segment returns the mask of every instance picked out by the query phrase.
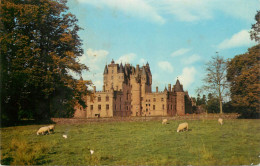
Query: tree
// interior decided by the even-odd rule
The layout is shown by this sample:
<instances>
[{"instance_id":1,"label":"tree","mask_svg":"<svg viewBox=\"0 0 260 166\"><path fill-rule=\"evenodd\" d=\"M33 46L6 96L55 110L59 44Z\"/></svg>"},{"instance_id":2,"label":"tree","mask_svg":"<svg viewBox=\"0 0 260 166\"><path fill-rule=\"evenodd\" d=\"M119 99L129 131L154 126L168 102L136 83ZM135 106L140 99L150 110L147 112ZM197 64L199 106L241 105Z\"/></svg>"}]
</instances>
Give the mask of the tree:
<instances>
[{"instance_id":1,"label":"tree","mask_svg":"<svg viewBox=\"0 0 260 166\"><path fill-rule=\"evenodd\" d=\"M251 39L257 41L255 42L260 42L260 11L257 11L257 14L255 16L256 23L252 25L252 30L250 31L250 35Z\"/></svg>"},{"instance_id":2,"label":"tree","mask_svg":"<svg viewBox=\"0 0 260 166\"><path fill-rule=\"evenodd\" d=\"M207 105L206 108L209 113L219 113L220 111L220 107L218 97L214 96L210 93L208 95Z\"/></svg>"},{"instance_id":3,"label":"tree","mask_svg":"<svg viewBox=\"0 0 260 166\"><path fill-rule=\"evenodd\" d=\"M247 117L259 116L260 100L260 73L259 69L260 59L260 44L248 49L247 53L235 56L233 59L229 60L228 65L227 74L227 78L230 83L231 87L230 89L232 102L233 105L240 108L240 113Z\"/></svg>"},{"instance_id":4,"label":"tree","mask_svg":"<svg viewBox=\"0 0 260 166\"><path fill-rule=\"evenodd\" d=\"M222 103L224 94L227 90L228 86L228 82L226 80L226 60L224 60L224 58L218 55L212 57L211 61L209 61L206 65L206 75L204 79L203 80L204 84L202 88L200 89L203 89L217 96L219 104L220 113L222 114L223 112L222 107Z\"/></svg>"},{"instance_id":5,"label":"tree","mask_svg":"<svg viewBox=\"0 0 260 166\"><path fill-rule=\"evenodd\" d=\"M80 81L71 76L71 71L81 76L81 71L89 69L84 65L79 63L78 57L83 55L83 51L81 47L82 43L77 33L81 29L77 24L77 20L75 16L68 12L68 8L65 0L2 0L0 8L1 20L0 26L1 58L1 111L2 109L1 119L17 121L23 116L32 117L36 119L48 119L51 115L51 109L58 105L68 105L68 102L82 101L82 95L88 94L87 87L91 82L87 81Z\"/></svg>"}]
</instances>

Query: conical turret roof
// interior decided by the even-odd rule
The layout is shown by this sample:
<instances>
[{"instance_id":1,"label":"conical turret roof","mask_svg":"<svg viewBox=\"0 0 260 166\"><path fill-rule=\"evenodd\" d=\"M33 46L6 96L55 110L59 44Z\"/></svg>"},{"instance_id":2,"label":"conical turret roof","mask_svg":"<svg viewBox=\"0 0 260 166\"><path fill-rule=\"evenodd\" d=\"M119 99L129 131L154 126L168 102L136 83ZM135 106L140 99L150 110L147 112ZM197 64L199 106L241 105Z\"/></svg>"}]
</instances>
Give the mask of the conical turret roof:
<instances>
[{"instance_id":1,"label":"conical turret roof","mask_svg":"<svg viewBox=\"0 0 260 166\"><path fill-rule=\"evenodd\" d=\"M177 79L176 83L174 87L174 91L177 92L184 92L182 87L178 79Z\"/></svg>"},{"instance_id":2,"label":"conical turret roof","mask_svg":"<svg viewBox=\"0 0 260 166\"><path fill-rule=\"evenodd\" d=\"M143 65L142 70L142 75L146 75L145 67Z\"/></svg>"},{"instance_id":3,"label":"conical turret roof","mask_svg":"<svg viewBox=\"0 0 260 166\"><path fill-rule=\"evenodd\" d=\"M123 67L122 63L120 64L119 73L124 73Z\"/></svg>"},{"instance_id":4,"label":"conical turret roof","mask_svg":"<svg viewBox=\"0 0 260 166\"><path fill-rule=\"evenodd\" d=\"M108 74L108 70L107 65L105 65L104 74Z\"/></svg>"}]
</instances>

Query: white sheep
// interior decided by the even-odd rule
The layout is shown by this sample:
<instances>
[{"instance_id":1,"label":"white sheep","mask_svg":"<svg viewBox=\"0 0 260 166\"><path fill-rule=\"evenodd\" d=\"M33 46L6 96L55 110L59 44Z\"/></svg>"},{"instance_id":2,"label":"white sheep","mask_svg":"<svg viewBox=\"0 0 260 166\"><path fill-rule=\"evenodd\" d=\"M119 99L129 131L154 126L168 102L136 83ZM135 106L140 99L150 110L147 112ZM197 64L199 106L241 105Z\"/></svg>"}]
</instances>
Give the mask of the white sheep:
<instances>
[{"instance_id":1,"label":"white sheep","mask_svg":"<svg viewBox=\"0 0 260 166\"><path fill-rule=\"evenodd\" d=\"M42 134L44 135L46 133L50 134L50 130L48 126L44 126L46 127L42 127L37 131L37 135Z\"/></svg>"},{"instance_id":2,"label":"white sheep","mask_svg":"<svg viewBox=\"0 0 260 166\"><path fill-rule=\"evenodd\" d=\"M218 120L218 124L219 122L222 126L223 124L223 120L224 119L220 118Z\"/></svg>"},{"instance_id":3,"label":"white sheep","mask_svg":"<svg viewBox=\"0 0 260 166\"><path fill-rule=\"evenodd\" d=\"M67 139L67 135L63 135L64 138Z\"/></svg>"},{"instance_id":4,"label":"white sheep","mask_svg":"<svg viewBox=\"0 0 260 166\"><path fill-rule=\"evenodd\" d=\"M163 119L162 124L167 124L167 119Z\"/></svg>"},{"instance_id":5,"label":"white sheep","mask_svg":"<svg viewBox=\"0 0 260 166\"><path fill-rule=\"evenodd\" d=\"M50 125L48 126L50 130L50 131L54 132L55 126L56 125Z\"/></svg>"},{"instance_id":6,"label":"white sheep","mask_svg":"<svg viewBox=\"0 0 260 166\"><path fill-rule=\"evenodd\" d=\"M179 124L178 129L177 127L177 132L184 131L185 129L188 130L188 123L186 122L184 123Z\"/></svg>"}]
</instances>

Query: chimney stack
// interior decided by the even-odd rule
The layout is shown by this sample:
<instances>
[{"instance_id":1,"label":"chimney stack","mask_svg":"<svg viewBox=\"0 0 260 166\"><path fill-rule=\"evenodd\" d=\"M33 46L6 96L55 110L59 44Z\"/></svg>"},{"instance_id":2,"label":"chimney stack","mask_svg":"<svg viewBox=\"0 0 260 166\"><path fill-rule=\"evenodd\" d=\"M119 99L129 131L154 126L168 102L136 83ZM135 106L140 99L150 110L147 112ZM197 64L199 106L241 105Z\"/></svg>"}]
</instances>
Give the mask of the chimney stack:
<instances>
[{"instance_id":1,"label":"chimney stack","mask_svg":"<svg viewBox=\"0 0 260 166\"><path fill-rule=\"evenodd\" d=\"M105 85L103 85L103 92L105 92Z\"/></svg>"},{"instance_id":2,"label":"chimney stack","mask_svg":"<svg viewBox=\"0 0 260 166\"><path fill-rule=\"evenodd\" d=\"M96 90L96 86L93 87L93 91L95 94Z\"/></svg>"},{"instance_id":3,"label":"chimney stack","mask_svg":"<svg viewBox=\"0 0 260 166\"><path fill-rule=\"evenodd\" d=\"M158 86L156 86L156 93L158 93Z\"/></svg>"},{"instance_id":4,"label":"chimney stack","mask_svg":"<svg viewBox=\"0 0 260 166\"><path fill-rule=\"evenodd\" d=\"M168 84L168 91L171 92L171 84Z\"/></svg>"}]
</instances>

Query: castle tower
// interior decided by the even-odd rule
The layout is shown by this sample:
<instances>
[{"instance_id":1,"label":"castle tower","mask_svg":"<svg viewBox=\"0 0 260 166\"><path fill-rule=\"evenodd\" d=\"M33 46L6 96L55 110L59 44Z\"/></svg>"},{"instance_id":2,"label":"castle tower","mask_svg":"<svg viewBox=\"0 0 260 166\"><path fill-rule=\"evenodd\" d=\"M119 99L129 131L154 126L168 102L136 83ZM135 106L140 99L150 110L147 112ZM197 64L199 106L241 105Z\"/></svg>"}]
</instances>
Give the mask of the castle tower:
<instances>
[{"instance_id":1,"label":"castle tower","mask_svg":"<svg viewBox=\"0 0 260 166\"><path fill-rule=\"evenodd\" d=\"M130 83L132 88L131 89L132 99L131 103L132 109L131 108L132 114L132 116L139 116L141 115L140 110L141 112L141 86L139 77L138 73L137 75L135 74L139 71L139 67L138 65L136 72L133 72L131 76L130 77Z\"/></svg>"},{"instance_id":2,"label":"castle tower","mask_svg":"<svg viewBox=\"0 0 260 166\"><path fill-rule=\"evenodd\" d=\"M103 75L103 84L104 88L102 89L106 89L108 86L108 68L106 64Z\"/></svg>"},{"instance_id":3,"label":"castle tower","mask_svg":"<svg viewBox=\"0 0 260 166\"><path fill-rule=\"evenodd\" d=\"M117 77L117 81L116 82L118 83L116 83L118 87L118 91L119 90L123 91L123 84L125 81L124 67L123 66L121 62L119 69L119 70L116 77Z\"/></svg>"},{"instance_id":4,"label":"castle tower","mask_svg":"<svg viewBox=\"0 0 260 166\"><path fill-rule=\"evenodd\" d=\"M141 96L144 97L147 89L147 75L145 70L145 66L143 66L141 72Z\"/></svg>"},{"instance_id":5,"label":"castle tower","mask_svg":"<svg viewBox=\"0 0 260 166\"><path fill-rule=\"evenodd\" d=\"M104 71L104 81L105 89L111 89L111 87L115 88L116 91L120 91L123 90L123 84L125 81L125 77L124 68L121 62L120 67L117 63L116 65L113 59L110 64L107 66L106 64Z\"/></svg>"},{"instance_id":6,"label":"castle tower","mask_svg":"<svg viewBox=\"0 0 260 166\"><path fill-rule=\"evenodd\" d=\"M149 64L147 61L146 67L148 76L148 82L151 87L152 84L152 76Z\"/></svg>"},{"instance_id":7,"label":"castle tower","mask_svg":"<svg viewBox=\"0 0 260 166\"><path fill-rule=\"evenodd\" d=\"M176 83L174 87L174 91L176 94L176 114L179 115L185 115L185 100L184 95L185 97L185 92L183 91L183 87L180 83L178 79L177 79Z\"/></svg>"}]
</instances>

